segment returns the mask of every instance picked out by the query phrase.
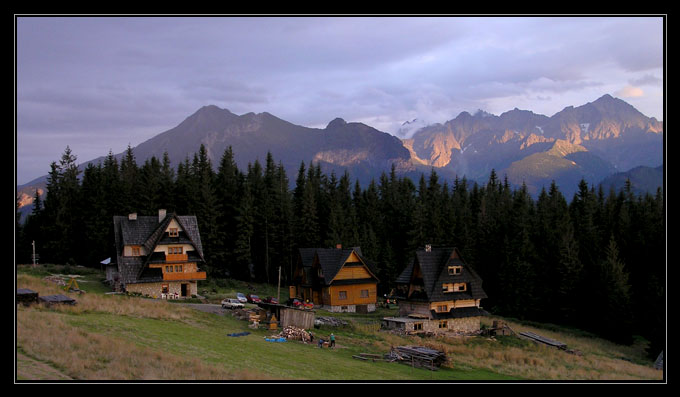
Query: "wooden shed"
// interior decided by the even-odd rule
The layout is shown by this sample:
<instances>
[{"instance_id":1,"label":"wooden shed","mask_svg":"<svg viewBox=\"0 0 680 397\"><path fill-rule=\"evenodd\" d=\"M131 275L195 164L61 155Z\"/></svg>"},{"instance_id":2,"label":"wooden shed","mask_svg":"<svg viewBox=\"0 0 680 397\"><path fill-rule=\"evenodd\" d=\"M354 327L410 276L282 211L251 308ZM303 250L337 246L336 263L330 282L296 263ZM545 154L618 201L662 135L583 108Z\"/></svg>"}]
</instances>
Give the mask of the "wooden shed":
<instances>
[{"instance_id":1,"label":"wooden shed","mask_svg":"<svg viewBox=\"0 0 680 397\"><path fill-rule=\"evenodd\" d=\"M271 304L262 302L257 305L266 310L278 319L282 328L289 326L294 326L298 328L307 329L313 328L315 319L315 312L312 310L301 309L279 304Z\"/></svg>"}]
</instances>

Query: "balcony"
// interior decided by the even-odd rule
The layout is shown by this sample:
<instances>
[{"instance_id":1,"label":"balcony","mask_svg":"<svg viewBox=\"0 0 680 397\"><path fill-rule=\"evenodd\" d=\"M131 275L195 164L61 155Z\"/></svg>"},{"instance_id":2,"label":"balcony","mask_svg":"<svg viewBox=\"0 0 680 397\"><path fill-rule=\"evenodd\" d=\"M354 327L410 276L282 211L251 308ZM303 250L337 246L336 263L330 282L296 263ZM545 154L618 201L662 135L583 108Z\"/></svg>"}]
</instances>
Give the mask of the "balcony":
<instances>
[{"instance_id":1,"label":"balcony","mask_svg":"<svg viewBox=\"0 0 680 397\"><path fill-rule=\"evenodd\" d=\"M188 261L188 254L166 254L166 262L169 263L180 262L184 262Z\"/></svg>"},{"instance_id":2,"label":"balcony","mask_svg":"<svg viewBox=\"0 0 680 397\"><path fill-rule=\"evenodd\" d=\"M192 280L206 280L206 272L199 271L197 272L185 272L167 273L163 273L163 280L166 281Z\"/></svg>"}]
</instances>

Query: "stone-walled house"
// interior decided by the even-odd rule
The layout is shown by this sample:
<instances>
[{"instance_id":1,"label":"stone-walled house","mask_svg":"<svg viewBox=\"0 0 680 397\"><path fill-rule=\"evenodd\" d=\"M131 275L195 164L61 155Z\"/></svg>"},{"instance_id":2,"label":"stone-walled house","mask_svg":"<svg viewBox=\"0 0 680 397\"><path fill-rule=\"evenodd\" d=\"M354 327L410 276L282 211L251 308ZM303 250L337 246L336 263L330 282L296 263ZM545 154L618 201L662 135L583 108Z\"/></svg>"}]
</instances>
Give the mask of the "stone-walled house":
<instances>
[{"instance_id":1,"label":"stone-walled house","mask_svg":"<svg viewBox=\"0 0 680 397\"><path fill-rule=\"evenodd\" d=\"M489 314L480 307L481 299L488 297L482 288L482 280L472 268L463 262L457 248L433 248L427 245L424 250L417 251L412 263L406 267L396 280L397 294L401 299L399 303L399 317L384 318L382 322L383 328L392 329L397 328L409 332L428 332L437 333L445 331L466 332L475 332L481 328L481 316Z\"/></svg>"},{"instance_id":2,"label":"stone-walled house","mask_svg":"<svg viewBox=\"0 0 680 397\"><path fill-rule=\"evenodd\" d=\"M114 226L117 272L111 275L115 290L136 293L155 298L188 298L197 294L197 281L206 279L206 273L199 268L205 262L196 216L179 216L173 213L168 215L165 210L159 210L158 216L138 216L134 213L127 216L114 216Z\"/></svg>"}]
</instances>

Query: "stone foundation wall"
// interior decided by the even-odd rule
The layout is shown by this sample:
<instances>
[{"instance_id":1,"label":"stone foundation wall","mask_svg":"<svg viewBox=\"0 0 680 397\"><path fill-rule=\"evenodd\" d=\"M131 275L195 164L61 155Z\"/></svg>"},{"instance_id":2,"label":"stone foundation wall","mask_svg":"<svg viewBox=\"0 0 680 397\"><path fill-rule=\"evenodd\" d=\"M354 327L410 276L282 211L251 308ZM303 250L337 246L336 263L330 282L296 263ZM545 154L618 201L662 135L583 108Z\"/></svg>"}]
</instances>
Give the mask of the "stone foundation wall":
<instances>
[{"instance_id":1,"label":"stone foundation wall","mask_svg":"<svg viewBox=\"0 0 680 397\"><path fill-rule=\"evenodd\" d=\"M421 321L408 322L404 323L403 329L408 332L414 331L419 332L437 333L448 332L452 332L471 333L479 331L481 327L481 317L470 317L464 318L438 320L424 319ZM402 326L397 324L391 325L389 324L385 327L391 329L398 328L402 328ZM415 324L422 324L422 329L415 330ZM446 323L446 328L440 327L440 326L444 320Z\"/></svg>"},{"instance_id":2,"label":"stone foundation wall","mask_svg":"<svg viewBox=\"0 0 680 397\"><path fill-rule=\"evenodd\" d=\"M481 317L466 317L468 318L447 319L447 327L449 331L464 332L468 333L473 332L479 331L481 327Z\"/></svg>"},{"instance_id":3,"label":"stone foundation wall","mask_svg":"<svg viewBox=\"0 0 680 397\"><path fill-rule=\"evenodd\" d=\"M126 291L130 293L137 293L154 298L161 298L162 292L162 285L168 284L168 294L177 294L181 299L181 284L187 284L187 298L189 298L193 295L197 295L197 285L196 281L180 282L174 281L172 282L142 283L136 284L130 284L126 285Z\"/></svg>"},{"instance_id":4,"label":"stone foundation wall","mask_svg":"<svg viewBox=\"0 0 680 397\"><path fill-rule=\"evenodd\" d=\"M344 312L348 312L353 313L357 312L357 305L347 305L337 306L324 305L322 308L331 312L337 313ZM367 311L369 312L373 312L377 309L375 304L368 304L367 307Z\"/></svg>"}]
</instances>

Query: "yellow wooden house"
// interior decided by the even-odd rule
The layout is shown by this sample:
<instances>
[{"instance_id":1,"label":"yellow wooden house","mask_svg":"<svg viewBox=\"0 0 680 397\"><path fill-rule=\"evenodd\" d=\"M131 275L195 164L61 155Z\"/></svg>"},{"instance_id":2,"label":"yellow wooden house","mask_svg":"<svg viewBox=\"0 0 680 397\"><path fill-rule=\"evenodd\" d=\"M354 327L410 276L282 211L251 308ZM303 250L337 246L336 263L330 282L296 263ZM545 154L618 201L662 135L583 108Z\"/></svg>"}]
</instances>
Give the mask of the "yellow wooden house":
<instances>
[{"instance_id":1,"label":"yellow wooden house","mask_svg":"<svg viewBox=\"0 0 680 397\"><path fill-rule=\"evenodd\" d=\"M330 249L316 248L300 248L292 285L290 287L290 296L306 301L310 301L316 306L321 306L332 312L356 312L365 313L375 311L377 300L377 285L379 281L375 265L363 256L359 247L347 249L338 246Z\"/></svg>"}]
</instances>

